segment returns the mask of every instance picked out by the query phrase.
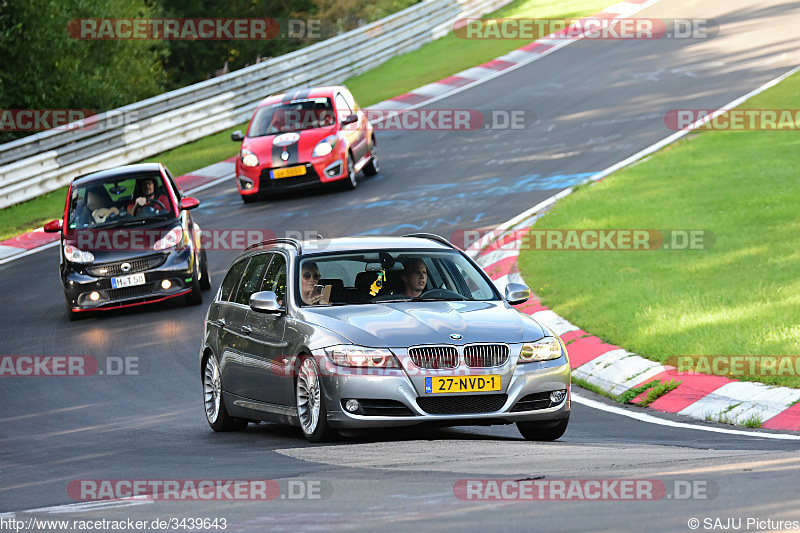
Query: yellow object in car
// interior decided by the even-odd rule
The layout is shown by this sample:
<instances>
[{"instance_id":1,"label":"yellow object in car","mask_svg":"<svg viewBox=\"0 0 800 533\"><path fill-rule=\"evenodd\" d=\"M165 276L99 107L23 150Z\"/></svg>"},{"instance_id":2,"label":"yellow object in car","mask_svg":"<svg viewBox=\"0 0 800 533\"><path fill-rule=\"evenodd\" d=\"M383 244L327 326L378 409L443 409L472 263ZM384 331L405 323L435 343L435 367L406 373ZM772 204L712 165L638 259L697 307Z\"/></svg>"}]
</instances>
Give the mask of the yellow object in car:
<instances>
[{"instance_id":1,"label":"yellow object in car","mask_svg":"<svg viewBox=\"0 0 800 533\"><path fill-rule=\"evenodd\" d=\"M376 296L381 289L383 285L383 281L385 277L385 271L381 270L376 279L372 284L370 288L370 296Z\"/></svg>"}]
</instances>

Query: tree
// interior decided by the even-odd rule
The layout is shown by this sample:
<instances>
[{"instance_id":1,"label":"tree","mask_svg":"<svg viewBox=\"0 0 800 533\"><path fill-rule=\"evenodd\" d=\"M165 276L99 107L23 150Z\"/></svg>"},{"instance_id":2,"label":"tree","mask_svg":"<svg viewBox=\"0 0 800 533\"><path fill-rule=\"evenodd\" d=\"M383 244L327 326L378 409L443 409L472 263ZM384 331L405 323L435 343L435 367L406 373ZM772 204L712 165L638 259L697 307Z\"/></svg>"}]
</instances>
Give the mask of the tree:
<instances>
[{"instance_id":1,"label":"tree","mask_svg":"<svg viewBox=\"0 0 800 533\"><path fill-rule=\"evenodd\" d=\"M88 109L98 113L159 94L164 90L165 78L162 67L168 49L162 41L138 40L85 40L69 36L68 25L72 19L84 18L152 18L160 16L160 9L145 0L0 0L0 53L3 59L0 65L0 109ZM30 132L0 132L0 141L5 142Z\"/></svg>"}]
</instances>

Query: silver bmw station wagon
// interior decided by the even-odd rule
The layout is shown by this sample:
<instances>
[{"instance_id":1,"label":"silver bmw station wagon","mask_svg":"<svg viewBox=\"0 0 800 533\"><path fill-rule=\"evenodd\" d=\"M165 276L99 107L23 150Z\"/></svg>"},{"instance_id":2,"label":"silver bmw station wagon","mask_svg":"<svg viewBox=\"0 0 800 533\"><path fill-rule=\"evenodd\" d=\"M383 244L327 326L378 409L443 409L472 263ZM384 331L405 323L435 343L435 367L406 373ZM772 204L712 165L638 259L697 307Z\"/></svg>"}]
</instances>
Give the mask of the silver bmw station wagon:
<instances>
[{"instance_id":1,"label":"silver bmw station wagon","mask_svg":"<svg viewBox=\"0 0 800 533\"><path fill-rule=\"evenodd\" d=\"M465 253L436 235L419 234L402 237L363 237L310 241L275 239L248 248L231 265L207 314L200 358L205 414L214 431L242 430L249 422L268 421L299 426L308 441L321 442L337 437L337 429L372 428L425 424L446 426L516 424L521 434L528 440L556 440L566 431L570 413L570 368L564 343L548 328L511 307L527 300L531 294L527 286L509 283L502 296L489 278Z\"/></svg>"}]
</instances>

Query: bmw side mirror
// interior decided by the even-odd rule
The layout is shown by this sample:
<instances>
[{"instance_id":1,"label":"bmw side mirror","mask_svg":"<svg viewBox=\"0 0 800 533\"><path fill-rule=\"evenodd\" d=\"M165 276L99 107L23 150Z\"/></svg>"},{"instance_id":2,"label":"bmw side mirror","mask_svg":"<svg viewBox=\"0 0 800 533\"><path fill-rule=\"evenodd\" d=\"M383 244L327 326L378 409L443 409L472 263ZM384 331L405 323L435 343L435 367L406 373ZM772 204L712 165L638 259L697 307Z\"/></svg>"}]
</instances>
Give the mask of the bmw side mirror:
<instances>
[{"instance_id":1,"label":"bmw side mirror","mask_svg":"<svg viewBox=\"0 0 800 533\"><path fill-rule=\"evenodd\" d=\"M63 221L60 219L54 220L45 224L43 228L44 232L51 233L56 233L61 231L63 226Z\"/></svg>"},{"instance_id":2,"label":"bmw side mirror","mask_svg":"<svg viewBox=\"0 0 800 533\"><path fill-rule=\"evenodd\" d=\"M278 301L275 293L271 291L263 291L254 293L250 296L249 305L251 309L257 312L274 313L279 313L283 311L281 305Z\"/></svg>"},{"instance_id":3,"label":"bmw side mirror","mask_svg":"<svg viewBox=\"0 0 800 533\"><path fill-rule=\"evenodd\" d=\"M355 114L351 114L342 120L341 125L345 126L349 124L354 123L358 121L358 116Z\"/></svg>"},{"instance_id":4,"label":"bmw side mirror","mask_svg":"<svg viewBox=\"0 0 800 533\"><path fill-rule=\"evenodd\" d=\"M526 302L530 297L531 293L529 287L523 284L515 283L509 283L505 289L505 298L511 306Z\"/></svg>"},{"instance_id":5,"label":"bmw side mirror","mask_svg":"<svg viewBox=\"0 0 800 533\"><path fill-rule=\"evenodd\" d=\"M240 142L244 139L244 135L241 130L236 130L231 134L231 138L233 141Z\"/></svg>"}]
</instances>

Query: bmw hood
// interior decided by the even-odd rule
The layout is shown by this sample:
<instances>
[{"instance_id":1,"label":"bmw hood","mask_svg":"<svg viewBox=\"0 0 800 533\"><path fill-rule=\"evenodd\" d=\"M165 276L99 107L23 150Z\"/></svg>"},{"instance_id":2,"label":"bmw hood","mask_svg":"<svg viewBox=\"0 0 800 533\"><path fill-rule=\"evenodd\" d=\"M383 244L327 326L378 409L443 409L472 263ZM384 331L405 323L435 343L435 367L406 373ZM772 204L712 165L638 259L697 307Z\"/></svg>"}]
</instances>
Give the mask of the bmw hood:
<instances>
[{"instance_id":1,"label":"bmw hood","mask_svg":"<svg viewBox=\"0 0 800 533\"><path fill-rule=\"evenodd\" d=\"M533 319L520 313L502 301L473 302L469 301L400 302L313 308L303 308L302 318L340 335L353 344L371 347L404 347L429 344L452 344L457 345L481 342L521 343L537 340L546 335L545 330Z\"/></svg>"}]
</instances>

